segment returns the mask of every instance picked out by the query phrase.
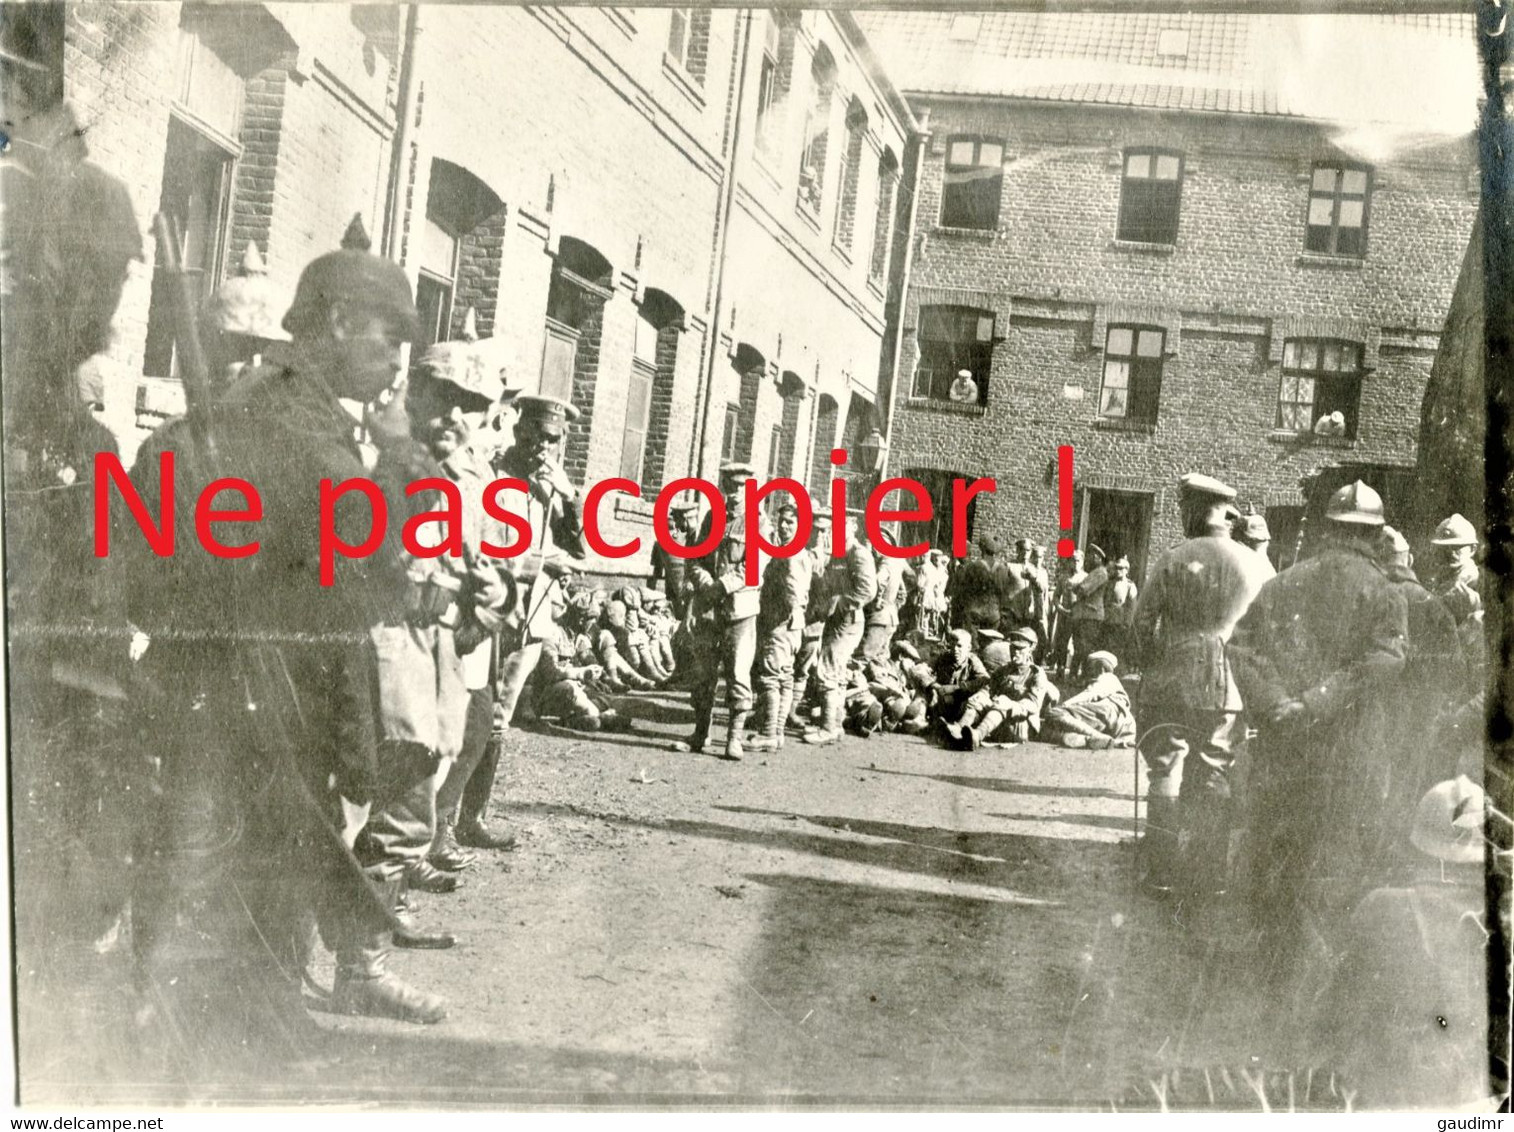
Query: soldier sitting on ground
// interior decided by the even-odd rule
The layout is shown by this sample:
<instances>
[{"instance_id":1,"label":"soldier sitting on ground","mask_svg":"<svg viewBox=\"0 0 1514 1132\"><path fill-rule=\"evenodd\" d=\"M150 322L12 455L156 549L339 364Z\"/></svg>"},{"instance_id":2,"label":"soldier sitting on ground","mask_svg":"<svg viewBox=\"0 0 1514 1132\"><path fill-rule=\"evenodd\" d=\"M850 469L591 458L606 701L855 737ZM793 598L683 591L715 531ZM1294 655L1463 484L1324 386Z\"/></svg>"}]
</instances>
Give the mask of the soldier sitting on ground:
<instances>
[{"instance_id":1,"label":"soldier sitting on ground","mask_svg":"<svg viewBox=\"0 0 1514 1132\"><path fill-rule=\"evenodd\" d=\"M541 654L529 684L533 707L538 717L556 717L564 727L586 731L624 731L630 729L630 720L612 705L607 698L590 692L588 684L604 674L600 665L576 663L578 656L574 635L563 624L568 604L559 587L550 592L553 623L542 642Z\"/></svg>"},{"instance_id":2,"label":"soldier sitting on ground","mask_svg":"<svg viewBox=\"0 0 1514 1132\"><path fill-rule=\"evenodd\" d=\"M650 638L646 631L640 587L628 585L618 590L606 607L616 639L617 649L632 667L645 677L659 684L666 681L670 674L658 664L652 654Z\"/></svg>"},{"instance_id":3,"label":"soldier sitting on ground","mask_svg":"<svg viewBox=\"0 0 1514 1132\"><path fill-rule=\"evenodd\" d=\"M1091 676L1086 686L1063 703L1049 708L1046 713L1044 731L1046 739L1059 738L1064 747L1102 749L1113 746L1134 747L1137 733L1129 696L1116 673L1118 661L1114 654L1101 650L1086 657Z\"/></svg>"},{"instance_id":4,"label":"soldier sitting on ground","mask_svg":"<svg viewBox=\"0 0 1514 1132\"><path fill-rule=\"evenodd\" d=\"M1013 630L1008 639L1010 656L1008 662L993 672L987 685L969 696L959 717L945 726L949 743L954 749L977 750L983 743L993 741L1015 743L1024 742L1039 735L1044 706L1057 700L1057 691L1040 667L1032 662L1037 639L1033 630L1024 627Z\"/></svg>"},{"instance_id":5,"label":"soldier sitting on ground","mask_svg":"<svg viewBox=\"0 0 1514 1132\"><path fill-rule=\"evenodd\" d=\"M593 620L588 631L598 662L611 686L619 685L637 691L651 690L656 687L656 682L640 673L622 650L622 640L627 638L625 623L625 605L619 601L607 601L603 591L593 590L590 597L590 610Z\"/></svg>"},{"instance_id":6,"label":"soldier sitting on ground","mask_svg":"<svg viewBox=\"0 0 1514 1132\"><path fill-rule=\"evenodd\" d=\"M677 620L671 615L667 598L657 591L647 590L643 597L643 625L649 639L649 647L653 658L670 679L677 669L674 639L678 626Z\"/></svg>"},{"instance_id":7,"label":"soldier sitting on ground","mask_svg":"<svg viewBox=\"0 0 1514 1132\"><path fill-rule=\"evenodd\" d=\"M934 666L934 681L929 694L929 714L932 721L943 723L958 716L966 699L988 682L989 674L982 661L974 651L972 635L968 630L959 628L948 632L950 648L938 657Z\"/></svg>"}]
</instances>

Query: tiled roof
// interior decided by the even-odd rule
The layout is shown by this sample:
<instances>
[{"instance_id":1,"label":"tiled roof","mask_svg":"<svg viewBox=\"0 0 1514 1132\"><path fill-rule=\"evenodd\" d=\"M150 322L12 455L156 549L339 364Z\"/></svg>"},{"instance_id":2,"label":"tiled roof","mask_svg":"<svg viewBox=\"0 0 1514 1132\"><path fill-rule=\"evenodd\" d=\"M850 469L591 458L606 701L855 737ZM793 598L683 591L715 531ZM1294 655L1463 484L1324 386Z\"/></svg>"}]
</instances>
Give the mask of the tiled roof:
<instances>
[{"instance_id":1,"label":"tiled roof","mask_svg":"<svg viewBox=\"0 0 1514 1132\"><path fill-rule=\"evenodd\" d=\"M1340 37L1338 47L1367 52L1370 34L1390 36L1401 47L1411 37L1436 37L1441 48L1464 43L1469 67L1475 64L1472 15L1408 14L1345 16L1290 16L1249 14L964 12L911 10L858 12L856 18L899 89L912 93L995 95L1027 99L1225 113L1318 117L1308 80L1293 69L1298 44L1318 45L1323 38Z\"/></svg>"}]
</instances>

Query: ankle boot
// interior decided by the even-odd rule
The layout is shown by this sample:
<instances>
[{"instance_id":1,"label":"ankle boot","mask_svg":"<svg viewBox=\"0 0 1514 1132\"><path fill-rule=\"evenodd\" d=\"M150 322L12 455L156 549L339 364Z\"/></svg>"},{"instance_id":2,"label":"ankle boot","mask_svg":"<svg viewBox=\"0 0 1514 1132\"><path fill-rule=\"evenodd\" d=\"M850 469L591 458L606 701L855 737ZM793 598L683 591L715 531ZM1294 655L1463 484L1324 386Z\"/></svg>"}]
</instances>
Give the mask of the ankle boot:
<instances>
[{"instance_id":1,"label":"ankle boot","mask_svg":"<svg viewBox=\"0 0 1514 1132\"><path fill-rule=\"evenodd\" d=\"M948 737L949 745L955 748L964 741L965 732L976 722L981 713L979 709L966 705L960 718L953 722L948 722L943 726Z\"/></svg>"},{"instance_id":2,"label":"ankle boot","mask_svg":"<svg viewBox=\"0 0 1514 1132\"><path fill-rule=\"evenodd\" d=\"M990 709L982 715L974 726L964 728L963 739L967 750L975 751L997 730L1004 720L1004 714Z\"/></svg>"},{"instance_id":3,"label":"ankle boot","mask_svg":"<svg viewBox=\"0 0 1514 1132\"><path fill-rule=\"evenodd\" d=\"M723 758L730 761L741 761L744 753L741 739L742 730L751 714L750 710L732 713L727 738L723 754Z\"/></svg>"},{"instance_id":4,"label":"ankle boot","mask_svg":"<svg viewBox=\"0 0 1514 1132\"><path fill-rule=\"evenodd\" d=\"M438 815L437 833L428 860L439 869L455 872L460 871L472 865L476 859L476 855L458 843L455 831L455 819L449 816Z\"/></svg>"},{"instance_id":5,"label":"ankle boot","mask_svg":"<svg viewBox=\"0 0 1514 1132\"><path fill-rule=\"evenodd\" d=\"M713 704L694 702L693 706L695 714L695 724L693 733L688 740L674 741L671 745L673 750L683 752L702 753L707 743L712 720Z\"/></svg>"},{"instance_id":6,"label":"ankle boot","mask_svg":"<svg viewBox=\"0 0 1514 1132\"><path fill-rule=\"evenodd\" d=\"M447 1016L445 1000L412 987L386 969L391 946L388 927L366 927L350 922L344 926L342 946L338 952L331 1007L335 1013L388 1018L419 1024L437 1024ZM398 897L399 883L391 880L385 884L386 897L392 902Z\"/></svg>"}]
</instances>

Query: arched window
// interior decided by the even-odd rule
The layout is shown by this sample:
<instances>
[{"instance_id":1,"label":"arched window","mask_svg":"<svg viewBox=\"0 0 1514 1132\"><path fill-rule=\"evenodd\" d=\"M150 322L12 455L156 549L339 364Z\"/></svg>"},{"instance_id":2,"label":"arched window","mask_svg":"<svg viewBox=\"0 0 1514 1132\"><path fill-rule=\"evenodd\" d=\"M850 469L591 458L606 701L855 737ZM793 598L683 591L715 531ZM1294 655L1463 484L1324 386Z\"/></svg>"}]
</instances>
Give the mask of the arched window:
<instances>
[{"instance_id":1,"label":"arched window","mask_svg":"<svg viewBox=\"0 0 1514 1132\"><path fill-rule=\"evenodd\" d=\"M650 489L662 486L674 392L679 341L684 321L684 308L664 292L648 288L637 314L622 450L620 474Z\"/></svg>"},{"instance_id":2,"label":"arched window","mask_svg":"<svg viewBox=\"0 0 1514 1132\"><path fill-rule=\"evenodd\" d=\"M859 100L854 97L848 107L846 118L847 135L838 180L840 188L837 202L834 244L842 250L849 253L852 247L863 145L868 123L867 115Z\"/></svg>"}]
</instances>

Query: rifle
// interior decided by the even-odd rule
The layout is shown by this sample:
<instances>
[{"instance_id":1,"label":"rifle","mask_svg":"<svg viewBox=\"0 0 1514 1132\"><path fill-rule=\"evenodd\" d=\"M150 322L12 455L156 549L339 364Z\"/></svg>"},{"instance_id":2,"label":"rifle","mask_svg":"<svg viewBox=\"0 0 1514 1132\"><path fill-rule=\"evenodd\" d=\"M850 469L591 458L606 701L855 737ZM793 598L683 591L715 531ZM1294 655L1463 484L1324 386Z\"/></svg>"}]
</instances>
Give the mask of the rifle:
<instances>
[{"instance_id":1,"label":"rifle","mask_svg":"<svg viewBox=\"0 0 1514 1132\"><path fill-rule=\"evenodd\" d=\"M178 231L174 219L160 212L154 218L160 268L173 277L173 306L176 324L175 335L178 361L186 397L186 415L194 443L196 458L208 469L215 465L215 448L210 426L210 386L205 357L198 329L197 297L189 276L183 269Z\"/></svg>"}]
</instances>

